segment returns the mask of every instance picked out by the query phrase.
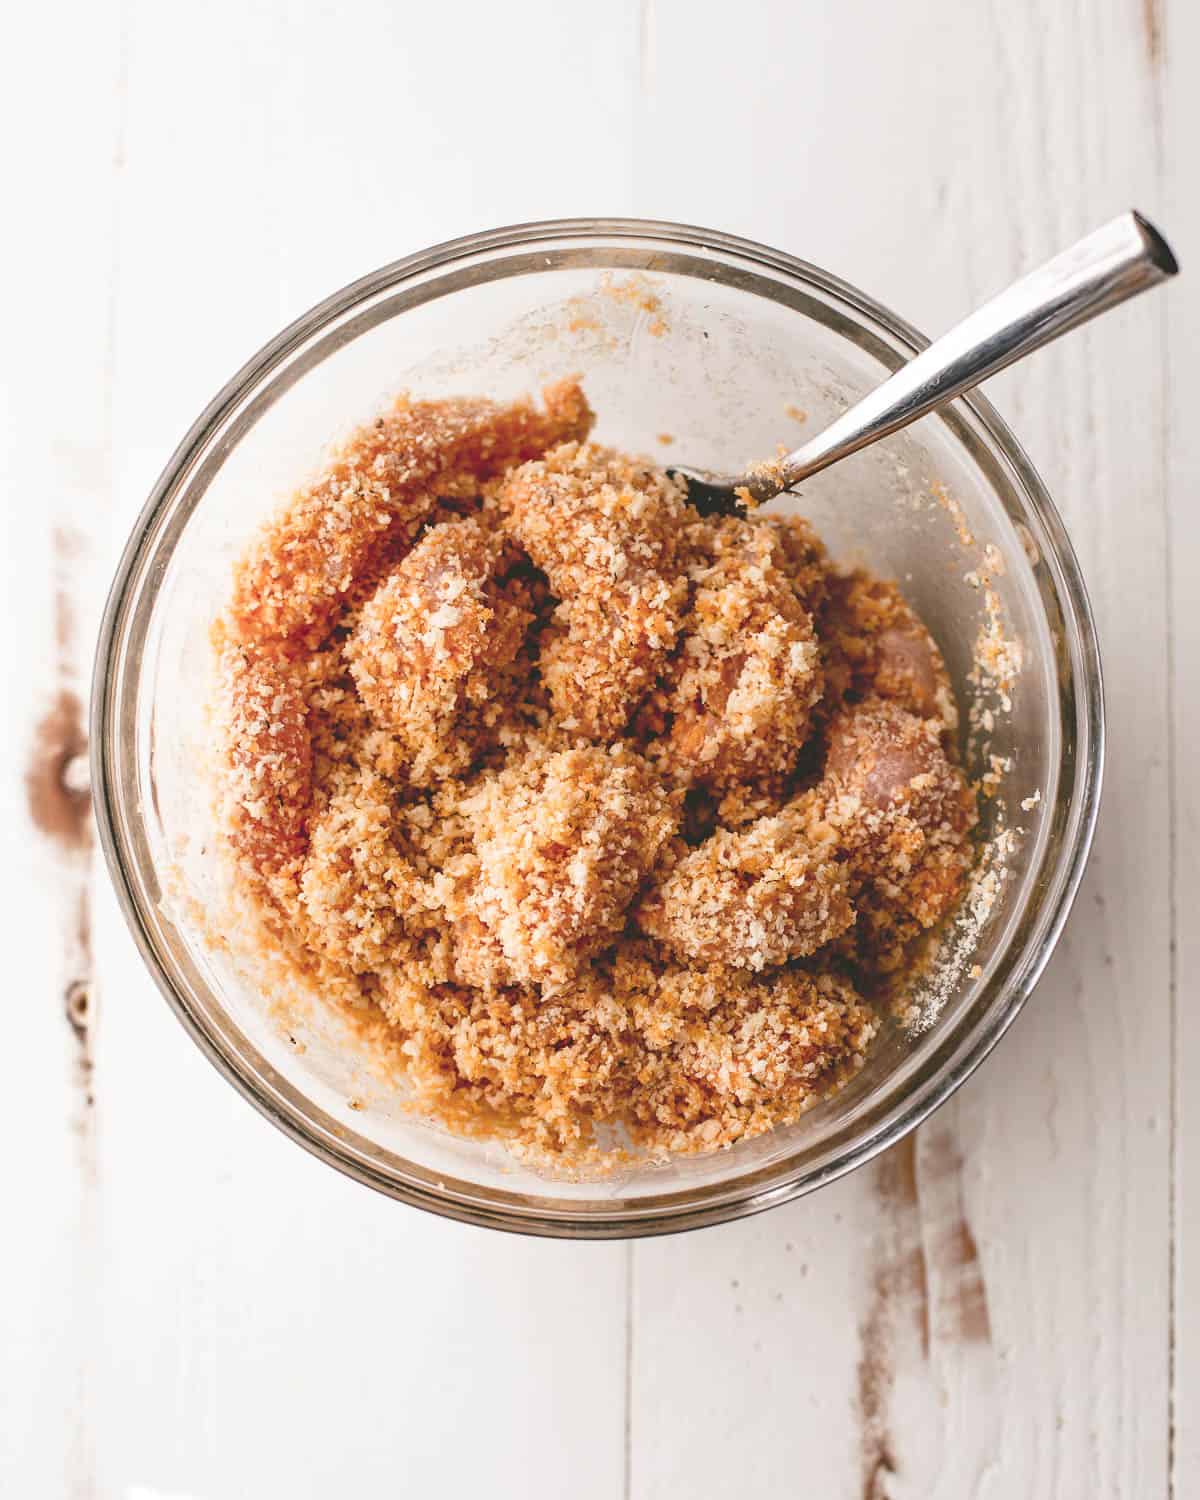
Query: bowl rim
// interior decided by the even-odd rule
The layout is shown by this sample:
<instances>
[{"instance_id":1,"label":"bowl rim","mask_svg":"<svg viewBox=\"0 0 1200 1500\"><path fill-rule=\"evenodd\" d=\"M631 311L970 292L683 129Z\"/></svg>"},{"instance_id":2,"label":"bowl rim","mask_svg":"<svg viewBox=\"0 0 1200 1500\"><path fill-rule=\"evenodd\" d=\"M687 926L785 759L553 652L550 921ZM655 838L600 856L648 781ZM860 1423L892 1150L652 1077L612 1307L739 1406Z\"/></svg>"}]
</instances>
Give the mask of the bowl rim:
<instances>
[{"instance_id":1,"label":"bowl rim","mask_svg":"<svg viewBox=\"0 0 1200 1500\"><path fill-rule=\"evenodd\" d=\"M626 1208L580 1217L569 1208L529 1210L438 1192L417 1182L399 1181L313 1134L303 1114L267 1093L234 1064L184 1001L154 948L132 881L116 823L112 747L120 741L113 666L132 599L130 586L157 534L157 523L213 435L262 378L338 318L369 298L422 274L476 255L556 240L661 242L737 256L797 279L854 308L915 354L930 343L918 330L864 292L812 263L747 238L671 221L618 217L535 220L456 237L389 263L352 281L299 316L248 359L200 413L168 459L134 524L113 576L98 635L91 687L89 738L93 797L99 841L120 908L144 963L182 1025L212 1064L262 1115L312 1154L345 1174L399 1201L454 1220L517 1233L568 1239L624 1239L678 1232L760 1213L841 1178L905 1137L954 1093L990 1053L1026 1003L1056 946L1080 886L1097 823L1105 759L1105 711L1102 667L1096 626L1081 568L1058 510L1020 443L989 401L976 391L957 398L950 409L965 407L1010 467L1052 550L1060 605L1075 629L1077 713L1086 733L1085 754L1073 781L1074 829L1059 851L1053 896L1035 950L947 1066L927 1080L897 1117L845 1147L833 1162L816 1169L794 1169L764 1187L753 1182L727 1185L718 1201L651 1212Z\"/></svg>"}]
</instances>

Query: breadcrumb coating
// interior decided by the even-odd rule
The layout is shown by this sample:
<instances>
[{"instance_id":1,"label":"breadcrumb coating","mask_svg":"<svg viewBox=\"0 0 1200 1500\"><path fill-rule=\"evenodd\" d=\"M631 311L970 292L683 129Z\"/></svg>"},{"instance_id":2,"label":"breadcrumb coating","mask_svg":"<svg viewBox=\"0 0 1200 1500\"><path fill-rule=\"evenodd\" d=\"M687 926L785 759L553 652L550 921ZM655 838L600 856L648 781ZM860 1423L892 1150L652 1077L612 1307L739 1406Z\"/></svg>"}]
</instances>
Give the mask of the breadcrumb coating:
<instances>
[{"instance_id":1,"label":"breadcrumb coating","mask_svg":"<svg viewBox=\"0 0 1200 1500\"><path fill-rule=\"evenodd\" d=\"M388 782L368 768L343 769L336 789L313 820L308 847L299 878L298 900L306 942L326 960L358 974L369 974L394 961L397 941L403 936L403 910L413 904L414 870L397 845L393 790Z\"/></svg>"},{"instance_id":2,"label":"breadcrumb coating","mask_svg":"<svg viewBox=\"0 0 1200 1500\"><path fill-rule=\"evenodd\" d=\"M826 704L833 708L849 696L856 700L871 695L894 701L922 718L938 719L948 733L958 726L957 708L944 659L932 636L893 583L857 570L843 576L830 578L821 618L821 630L825 648Z\"/></svg>"},{"instance_id":3,"label":"breadcrumb coating","mask_svg":"<svg viewBox=\"0 0 1200 1500\"><path fill-rule=\"evenodd\" d=\"M364 605L344 652L359 695L377 725L396 734L411 758L409 779L422 784L436 767L442 778L471 764L497 723L496 702L503 699L503 671L513 663L534 614L498 580L504 540L473 516L432 526Z\"/></svg>"},{"instance_id":4,"label":"breadcrumb coating","mask_svg":"<svg viewBox=\"0 0 1200 1500\"><path fill-rule=\"evenodd\" d=\"M552 629L544 635L539 666L561 725L592 741L607 740L623 732L643 696L654 686L674 646L687 591L678 556L686 508L682 486L659 470L597 445L567 444L514 471L499 494L511 533L546 575L559 604Z\"/></svg>"},{"instance_id":5,"label":"breadcrumb coating","mask_svg":"<svg viewBox=\"0 0 1200 1500\"><path fill-rule=\"evenodd\" d=\"M833 857L830 842L810 844L785 814L761 819L744 832L718 829L697 848L685 854L643 900L636 915L643 931L661 941L680 962L721 963L757 971L808 955L839 936L854 920L847 868Z\"/></svg>"},{"instance_id":6,"label":"breadcrumb coating","mask_svg":"<svg viewBox=\"0 0 1200 1500\"><path fill-rule=\"evenodd\" d=\"M611 748L583 747L550 754L534 750L485 783L464 810L474 819L481 878L474 900L479 919L497 937L517 981L550 983L565 978L623 930L628 906L679 822L679 797L670 795L646 762L634 752L620 745Z\"/></svg>"},{"instance_id":7,"label":"breadcrumb coating","mask_svg":"<svg viewBox=\"0 0 1200 1500\"><path fill-rule=\"evenodd\" d=\"M402 396L388 413L353 435L319 479L294 497L236 569L230 620L231 632L239 641L297 652L321 645L341 605L406 550L441 498L472 496L486 479L565 440L584 438L594 419L577 381L567 380L545 387L543 413L526 399L507 406L476 398L416 403Z\"/></svg>"},{"instance_id":8,"label":"breadcrumb coating","mask_svg":"<svg viewBox=\"0 0 1200 1500\"><path fill-rule=\"evenodd\" d=\"M782 785L808 735L812 712L822 692L820 652L810 613L801 602L788 569L791 560L782 529L771 523L729 518L691 525L688 535L694 591L664 708L671 728L657 755L665 771L681 784L700 783L723 793L740 784L767 791Z\"/></svg>"},{"instance_id":9,"label":"breadcrumb coating","mask_svg":"<svg viewBox=\"0 0 1200 1500\"><path fill-rule=\"evenodd\" d=\"M349 1016L383 1057L400 1057L414 1107L460 1132L498 1138L533 1161L573 1166L632 1150L654 1154L714 1150L789 1123L842 1086L861 1065L877 1029L880 988L959 899L971 863L975 797L953 761L956 712L941 652L896 588L862 573L839 575L804 520L699 518L680 485L650 464L584 441L593 417L576 381L546 388L544 413L528 402L403 402L355 437L264 531L236 570L231 607L215 629L223 830L240 889L279 957Z\"/></svg>"}]
</instances>

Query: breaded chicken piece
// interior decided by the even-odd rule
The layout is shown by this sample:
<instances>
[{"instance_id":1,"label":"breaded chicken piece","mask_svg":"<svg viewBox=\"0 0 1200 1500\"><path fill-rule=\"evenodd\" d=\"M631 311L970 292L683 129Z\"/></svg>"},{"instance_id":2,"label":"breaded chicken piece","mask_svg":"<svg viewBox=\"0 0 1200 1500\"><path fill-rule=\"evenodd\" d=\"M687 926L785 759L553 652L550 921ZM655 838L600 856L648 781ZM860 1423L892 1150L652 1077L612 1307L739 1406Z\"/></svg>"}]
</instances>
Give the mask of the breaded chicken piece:
<instances>
[{"instance_id":1,"label":"breaded chicken piece","mask_svg":"<svg viewBox=\"0 0 1200 1500\"><path fill-rule=\"evenodd\" d=\"M227 773L223 779L229 837L236 852L260 875L275 875L292 865L304 854L313 787L313 757L301 669L225 639L218 642L217 709L224 721Z\"/></svg>"},{"instance_id":2,"label":"breaded chicken piece","mask_svg":"<svg viewBox=\"0 0 1200 1500\"><path fill-rule=\"evenodd\" d=\"M810 954L850 928L858 905L866 911L864 942L895 947L938 922L958 900L972 859L968 833L975 820L975 801L960 771L949 762L940 739L938 720L923 720L887 700L873 699L837 715L830 728L828 755L823 782L778 814L760 819L742 831L719 830L677 862L650 890L636 912L640 926L680 959L760 969Z\"/></svg>"},{"instance_id":3,"label":"breaded chicken piece","mask_svg":"<svg viewBox=\"0 0 1200 1500\"><path fill-rule=\"evenodd\" d=\"M448 1052L453 1068L452 1085L456 1091L467 1090L501 1118L522 1117L540 1131L545 1147L561 1152L590 1139L596 1122L620 1118L632 1062L639 1055L636 1041L620 1031L621 1011L611 1003L586 1010L562 1004L557 996L545 1000L526 990L510 989L485 993L469 992L461 998L458 1016L448 1016Z\"/></svg>"},{"instance_id":4,"label":"breaded chicken piece","mask_svg":"<svg viewBox=\"0 0 1200 1500\"><path fill-rule=\"evenodd\" d=\"M920 717L938 719L948 733L957 726L958 714L945 662L936 642L894 584L859 571L829 579L827 599L819 617L819 627L826 646L825 666L828 700L832 709L848 696L854 701L871 695L895 702Z\"/></svg>"},{"instance_id":5,"label":"breaded chicken piece","mask_svg":"<svg viewBox=\"0 0 1200 1500\"><path fill-rule=\"evenodd\" d=\"M922 719L888 699L873 698L840 713L830 725L828 758L823 782L795 805L794 814L812 839L833 837L851 866L856 883L854 902L860 913L855 935L881 969L890 970L904 960L903 944L940 921L960 899L974 857L969 835L977 820L976 800L961 771L946 757L939 718Z\"/></svg>"},{"instance_id":6,"label":"breaded chicken piece","mask_svg":"<svg viewBox=\"0 0 1200 1500\"><path fill-rule=\"evenodd\" d=\"M848 870L832 856L830 844L811 844L785 814L761 819L744 832L717 830L697 848L685 854L649 892L638 908L637 919L643 931L661 941L674 957L684 962L719 963L756 971L810 954L840 935L854 920L854 910L848 897Z\"/></svg>"},{"instance_id":7,"label":"breaded chicken piece","mask_svg":"<svg viewBox=\"0 0 1200 1500\"><path fill-rule=\"evenodd\" d=\"M679 822L678 798L669 796L648 764L631 750L584 747L549 754L535 750L483 784L468 808L474 820L481 879L474 900L477 916L499 941L514 977L523 982L559 982L622 930L630 904Z\"/></svg>"},{"instance_id":8,"label":"breaded chicken piece","mask_svg":"<svg viewBox=\"0 0 1200 1500\"><path fill-rule=\"evenodd\" d=\"M788 571L789 557L774 524L731 517L690 527L694 594L665 706L672 726L661 756L664 767L681 784L701 783L721 793L742 782L763 790L779 787L790 771L808 735L813 708L823 691L818 648L811 615L799 600Z\"/></svg>"},{"instance_id":9,"label":"breaded chicken piece","mask_svg":"<svg viewBox=\"0 0 1200 1500\"><path fill-rule=\"evenodd\" d=\"M556 716L564 726L591 740L609 739L623 731L643 696L654 684L674 646L687 591L679 556L680 533L686 511L682 486L657 469L596 445L567 444L512 473L498 497L513 535L545 575L559 603L552 628L543 635L540 666Z\"/></svg>"},{"instance_id":10,"label":"breaded chicken piece","mask_svg":"<svg viewBox=\"0 0 1200 1500\"><path fill-rule=\"evenodd\" d=\"M568 985L550 995L520 988L484 992L447 985L423 992L389 978L382 1001L392 1018L411 1034L406 1049L425 1095L442 1098L456 1120L508 1130L550 1155L568 1155L592 1141L597 1124L623 1124L637 1141L684 1152L714 1149L788 1123L841 1086L860 1066L879 1023L845 978L786 970L755 978L743 970L666 967L642 945L623 945L609 967L583 969Z\"/></svg>"},{"instance_id":11,"label":"breaded chicken piece","mask_svg":"<svg viewBox=\"0 0 1200 1500\"><path fill-rule=\"evenodd\" d=\"M683 1150L731 1144L797 1118L803 1111L842 1085L859 1066L879 1023L847 979L788 968L753 977L743 969L663 967L653 956L628 947L619 954L612 978L612 993L650 1053L630 1105L634 1120L648 1126L652 1137L661 1140L665 1127L673 1133L670 1149Z\"/></svg>"},{"instance_id":12,"label":"breaded chicken piece","mask_svg":"<svg viewBox=\"0 0 1200 1500\"><path fill-rule=\"evenodd\" d=\"M315 649L327 635L342 604L410 546L421 525L441 498L477 494L483 481L566 440L584 438L594 419L577 381L567 380L544 389L544 413L524 399L506 407L480 398L416 402L401 397L389 413L354 434L318 479L297 494L279 516L265 527L258 541L236 570L229 628L237 639L289 653Z\"/></svg>"},{"instance_id":13,"label":"breaded chicken piece","mask_svg":"<svg viewBox=\"0 0 1200 1500\"><path fill-rule=\"evenodd\" d=\"M403 913L416 904L419 882L409 860L397 843L393 791L388 782L370 770L346 767L339 770L323 808L313 817L309 845L299 879L299 915L308 944L330 963L357 973L371 973L398 959L397 945L404 936Z\"/></svg>"},{"instance_id":14,"label":"breaded chicken piece","mask_svg":"<svg viewBox=\"0 0 1200 1500\"><path fill-rule=\"evenodd\" d=\"M360 695L376 724L398 736L410 754L409 778L421 785L432 771L441 778L465 767L476 755L503 708L502 674L515 658L533 614L499 581L504 539L473 517L433 526L364 605L344 653Z\"/></svg>"}]
</instances>

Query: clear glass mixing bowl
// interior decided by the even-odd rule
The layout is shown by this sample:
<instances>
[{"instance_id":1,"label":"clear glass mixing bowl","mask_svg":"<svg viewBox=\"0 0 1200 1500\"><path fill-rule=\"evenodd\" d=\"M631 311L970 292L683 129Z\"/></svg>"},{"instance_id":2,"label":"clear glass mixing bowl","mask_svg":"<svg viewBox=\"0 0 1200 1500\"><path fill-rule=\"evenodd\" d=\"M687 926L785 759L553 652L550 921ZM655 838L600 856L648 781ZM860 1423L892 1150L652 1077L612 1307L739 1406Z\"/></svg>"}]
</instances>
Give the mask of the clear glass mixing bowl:
<instances>
[{"instance_id":1,"label":"clear glass mixing bowl","mask_svg":"<svg viewBox=\"0 0 1200 1500\"><path fill-rule=\"evenodd\" d=\"M242 369L203 413L171 459L135 527L112 588L99 643L93 699L93 773L102 846L135 941L174 1011L218 1068L269 1119L329 1164L407 1203L486 1226L576 1238L650 1234L728 1220L785 1201L841 1176L914 1128L968 1076L1014 1019L1050 956L1080 879L1097 812L1102 760L1102 686L1095 630L1076 560L1054 507L1015 439L978 395L809 481L798 503L837 555L897 578L940 639L959 693L992 726L988 742L967 751L973 773L993 754L1009 767L984 808L984 835L1017 828L990 909L935 977L940 996L917 1033L889 1025L851 1086L789 1127L726 1151L590 1182L540 1176L492 1145L455 1138L406 1114L327 1011L281 1024L271 1007L270 981L211 935L221 929L221 885L205 771L208 628L227 598L231 564L266 513L320 463L324 450L396 393L517 395L565 373L582 372L604 442L729 471L813 430L923 346L922 338L894 315L828 273L766 247L702 229L647 221L581 220L528 225L463 238L395 263L345 288L293 324ZM969 676L989 601L1006 639L1019 643L1022 667L1009 693L989 693Z\"/></svg>"}]
</instances>

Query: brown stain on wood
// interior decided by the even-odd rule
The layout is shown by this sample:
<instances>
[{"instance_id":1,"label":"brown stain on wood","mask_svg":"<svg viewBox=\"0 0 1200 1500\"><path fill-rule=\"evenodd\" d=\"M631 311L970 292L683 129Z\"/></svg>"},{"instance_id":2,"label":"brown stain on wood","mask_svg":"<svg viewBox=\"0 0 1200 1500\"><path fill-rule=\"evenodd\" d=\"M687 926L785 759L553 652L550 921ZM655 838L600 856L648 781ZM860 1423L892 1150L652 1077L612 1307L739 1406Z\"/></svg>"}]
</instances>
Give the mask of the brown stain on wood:
<instances>
[{"instance_id":1,"label":"brown stain on wood","mask_svg":"<svg viewBox=\"0 0 1200 1500\"><path fill-rule=\"evenodd\" d=\"M1162 0L1142 0L1142 28L1148 61L1152 69L1157 69L1161 63L1163 55L1164 29L1162 10Z\"/></svg>"},{"instance_id":2,"label":"brown stain on wood","mask_svg":"<svg viewBox=\"0 0 1200 1500\"><path fill-rule=\"evenodd\" d=\"M74 980L67 985L64 995L64 1009L67 1021L74 1035L76 1043L76 1065L79 1086L82 1092L84 1106L89 1112L94 1106L92 1036L91 1027L91 989L87 980Z\"/></svg>"},{"instance_id":3,"label":"brown stain on wood","mask_svg":"<svg viewBox=\"0 0 1200 1500\"><path fill-rule=\"evenodd\" d=\"M50 708L35 728L33 747L25 777L28 807L31 819L39 830L68 850L86 852L91 845L90 794L87 789L85 777L76 775L84 769L87 743L82 720L82 707L77 695L67 687L60 687Z\"/></svg>"},{"instance_id":4,"label":"brown stain on wood","mask_svg":"<svg viewBox=\"0 0 1200 1500\"><path fill-rule=\"evenodd\" d=\"M874 1279L870 1305L860 1331L860 1356L857 1369L857 1388L861 1433L862 1465L862 1500L885 1500L887 1478L897 1473L890 1420L891 1397L895 1376L893 1344L888 1315L890 1295L884 1275L877 1273Z\"/></svg>"},{"instance_id":5,"label":"brown stain on wood","mask_svg":"<svg viewBox=\"0 0 1200 1500\"><path fill-rule=\"evenodd\" d=\"M939 1220L928 1225L932 1259L939 1286L937 1321L940 1335L963 1342L991 1342L991 1329L987 1295L978 1245L966 1215L962 1189L962 1157L951 1131L934 1125L926 1136L922 1171L930 1188L936 1188L944 1210Z\"/></svg>"},{"instance_id":6,"label":"brown stain on wood","mask_svg":"<svg viewBox=\"0 0 1200 1500\"><path fill-rule=\"evenodd\" d=\"M35 727L24 780L31 823L59 850L61 862L61 899L68 978L61 995L62 1011L75 1039L75 1064L82 1108L78 1126L84 1141L84 1170L91 1171L90 1116L93 1103L93 992L90 895L88 881L93 835L83 704L72 685L75 679L72 573L83 546L76 533L61 527L54 532L54 635L56 651L53 700Z\"/></svg>"},{"instance_id":7,"label":"brown stain on wood","mask_svg":"<svg viewBox=\"0 0 1200 1500\"><path fill-rule=\"evenodd\" d=\"M862 1500L885 1500L888 1478L898 1473L897 1450L890 1414L891 1400L902 1343L916 1337L922 1361L928 1358L930 1333L928 1268L921 1238L915 1132L908 1135L881 1158L875 1168L875 1189L885 1225L877 1252L868 1308L860 1330L860 1354L857 1371L857 1392L861 1431Z\"/></svg>"},{"instance_id":8,"label":"brown stain on wood","mask_svg":"<svg viewBox=\"0 0 1200 1500\"><path fill-rule=\"evenodd\" d=\"M862 1500L885 1500L891 1489L889 1479L899 1473L900 1458L891 1407L897 1372L903 1362L929 1362L932 1341L967 1345L990 1344L991 1330L987 1296L978 1246L965 1213L962 1190L962 1159L951 1130L933 1126L920 1131L921 1147L918 1158L918 1132L913 1132L880 1158L875 1168L875 1191L884 1224L876 1248L869 1303L861 1326L857 1386L861 1439Z\"/></svg>"},{"instance_id":9,"label":"brown stain on wood","mask_svg":"<svg viewBox=\"0 0 1200 1500\"><path fill-rule=\"evenodd\" d=\"M964 1217L949 1231L947 1254L949 1262L961 1269L956 1298L959 1337L965 1342L991 1343L991 1329L989 1308L977 1243L967 1221Z\"/></svg>"}]
</instances>

